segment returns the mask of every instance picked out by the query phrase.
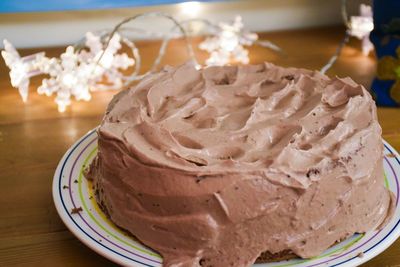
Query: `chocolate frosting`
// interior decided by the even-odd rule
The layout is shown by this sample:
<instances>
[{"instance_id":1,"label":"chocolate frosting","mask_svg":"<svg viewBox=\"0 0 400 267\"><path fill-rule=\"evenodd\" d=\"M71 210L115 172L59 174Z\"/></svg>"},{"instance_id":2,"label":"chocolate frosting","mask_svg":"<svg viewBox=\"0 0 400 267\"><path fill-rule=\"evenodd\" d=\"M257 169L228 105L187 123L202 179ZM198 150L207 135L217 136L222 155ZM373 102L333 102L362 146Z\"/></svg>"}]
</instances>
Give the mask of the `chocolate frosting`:
<instances>
[{"instance_id":1,"label":"chocolate frosting","mask_svg":"<svg viewBox=\"0 0 400 267\"><path fill-rule=\"evenodd\" d=\"M390 214L392 196L383 183L383 145L374 102L368 92L349 78L329 78L317 72L292 68L282 68L267 63L259 65L214 67L197 70L188 64L175 68L167 67L159 73L149 76L133 88L117 95L110 104L98 133L99 137L99 150L97 158L92 164L88 176L94 180L99 192L99 200L115 223L129 231L145 244L162 254L164 266L211 266L218 267L251 265L262 252L276 253L288 250L303 258L317 256L333 244L357 232L362 233L378 227Z\"/></svg>"}]
</instances>

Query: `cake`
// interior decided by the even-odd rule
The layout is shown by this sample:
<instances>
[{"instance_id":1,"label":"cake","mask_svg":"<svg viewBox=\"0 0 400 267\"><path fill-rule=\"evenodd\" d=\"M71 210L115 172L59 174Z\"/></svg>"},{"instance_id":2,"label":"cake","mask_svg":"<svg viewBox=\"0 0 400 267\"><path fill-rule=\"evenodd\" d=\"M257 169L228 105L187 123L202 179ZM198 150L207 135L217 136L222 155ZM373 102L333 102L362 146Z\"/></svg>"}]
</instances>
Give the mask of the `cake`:
<instances>
[{"instance_id":1,"label":"cake","mask_svg":"<svg viewBox=\"0 0 400 267\"><path fill-rule=\"evenodd\" d=\"M137 85L116 95L110 103L98 132L98 155L90 166L86 175L95 185L97 201L112 221L135 236L143 243L162 254L164 266L249 266L255 262L294 257L308 258L317 256L334 244L356 233L362 233L381 227L390 216L392 208L392 194L384 187L383 166L383 144L374 101L366 90L349 78L330 78L317 72L301 69L279 67L269 63L256 65L211 67L198 70L188 63L176 68L166 67L158 73L148 76Z\"/></svg>"}]
</instances>

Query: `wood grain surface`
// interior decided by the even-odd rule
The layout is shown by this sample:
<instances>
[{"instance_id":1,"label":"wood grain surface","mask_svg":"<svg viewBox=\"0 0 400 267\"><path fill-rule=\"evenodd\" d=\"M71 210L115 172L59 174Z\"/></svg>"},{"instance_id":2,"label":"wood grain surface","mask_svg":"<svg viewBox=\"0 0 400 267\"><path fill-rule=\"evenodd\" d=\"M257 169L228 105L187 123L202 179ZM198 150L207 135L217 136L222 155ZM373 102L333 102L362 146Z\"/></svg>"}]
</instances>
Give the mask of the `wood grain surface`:
<instances>
[{"instance_id":1,"label":"wood grain surface","mask_svg":"<svg viewBox=\"0 0 400 267\"><path fill-rule=\"evenodd\" d=\"M8 71L0 59L0 266L111 266L115 265L85 246L67 230L59 217L53 204L51 188L54 171L63 154L77 139L99 124L106 106L115 92L102 92L94 93L91 102L74 102L65 113L59 114L52 98L38 95L35 90L41 79L33 79L28 102L23 104L16 90L10 86ZM277 54L267 49L256 47L251 48L251 63L268 61L281 65L317 69L324 65L335 50L344 33L344 29L340 27L321 28L261 34L261 38L273 41L284 49L285 55ZM349 76L366 87L370 86L376 67L376 61L373 55L366 57L361 54L359 40L352 40L344 50L336 65L329 71L327 75ZM383 129L383 137L400 152L400 109L378 108L379 120ZM400 239L380 255L366 263L362 267L388 267L400 266ZM182 41L171 42L162 64L177 65L183 63L187 58ZM157 53L160 42L156 41L138 43L142 55L145 70L149 68ZM41 48L34 50L23 50L22 55L44 50L49 55L59 55L63 48ZM197 50L200 61L204 61L206 54ZM197 45L200 39L193 39L193 44Z\"/></svg>"}]
</instances>

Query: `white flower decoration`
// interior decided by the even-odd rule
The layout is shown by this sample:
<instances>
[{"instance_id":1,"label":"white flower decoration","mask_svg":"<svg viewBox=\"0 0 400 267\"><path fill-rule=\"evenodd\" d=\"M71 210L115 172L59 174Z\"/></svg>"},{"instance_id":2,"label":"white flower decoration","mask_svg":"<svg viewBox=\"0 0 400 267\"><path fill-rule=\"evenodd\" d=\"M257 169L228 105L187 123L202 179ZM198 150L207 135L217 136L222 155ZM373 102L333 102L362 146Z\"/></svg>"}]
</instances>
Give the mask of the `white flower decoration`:
<instances>
[{"instance_id":1,"label":"white flower decoration","mask_svg":"<svg viewBox=\"0 0 400 267\"><path fill-rule=\"evenodd\" d=\"M12 86L18 88L19 93L23 101L26 102L28 98L29 86L29 78L37 74L34 70L34 65L33 61L37 61L43 58L44 53L39 53L26 57L21 57L11 43L6 40L3 41L4 49L1 53L4 59L6 64L10 69L9 73Z\"/></svg>"},{"instance_id":2,"label":"white flower decoration","mask_svg":"<svg viewBox=\"0 0 400 267\"><path fill-rule=\"evenodd\" d=\"M42 84L37 89L37 93L49 96L56 94L55 101L60 112L64 112L71 103L71 96L78 100L90 101L91 97L90 91L97 87L101 89L117 89L122 87L125 77L120 71L134 65L135 61L125 53L118 54L118 50L122 47L120 34L115 33L109 42L105 50L101 37L89 32L86 35L85 48L76 50L73 46L68 46L65 51L59 58L48 58L42 53L22 58L11 44L6 40L4 40L5 49L1 53L7 65L10 69L11 86L18 88L20 94L24 102L28 99L29 80L31 76L42 74L46 74L51 77L42 80ZM100 83L104 78L109 83L106 85Z\"/></svg>"},{"instance_id":3,"label":"white flower decoration","mask_svg":"<svg viewBox=\"0 0 400 267\"><path fill-rule=\"evenodd\" d=\"M363 4L360 5L360 16L350 16L350 25L349 34L361 40L362 40L362 51L364 55L368 55L373 49L373 44L369 41L369 36L371 32L374 28L373 19L373 15L371 6Z\"/></svg>"},{"instance_id":4,"label":"white flower decoration","mask_svg":"<svg viewBox=\"0 0 400 267\"><path fill-rule=\"evenodd\" d=\"M199 45L199 48L206 51L210 53L210 57L206 61L206 65L223 65L227 64L232 60L245 64L249 62L248 54L248 50L243 47L245 46L249 46L258 40L258 35L254 33L244 31L243 29L244 25L240 16L236 16L232 24L224 23L219 23L219 30L215 36L208 38Z\"/></svg>"}]
</instances>

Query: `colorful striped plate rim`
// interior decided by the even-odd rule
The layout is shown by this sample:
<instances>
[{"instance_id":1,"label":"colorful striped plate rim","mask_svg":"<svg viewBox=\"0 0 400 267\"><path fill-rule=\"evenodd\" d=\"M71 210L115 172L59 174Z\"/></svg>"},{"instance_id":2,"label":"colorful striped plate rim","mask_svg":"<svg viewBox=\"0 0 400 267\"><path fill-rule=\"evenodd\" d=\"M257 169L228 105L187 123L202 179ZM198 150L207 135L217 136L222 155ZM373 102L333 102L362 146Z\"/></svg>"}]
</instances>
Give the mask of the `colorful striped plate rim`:
<instances>
[{"instance_id":1,"label":"colorful striped plate rim","mask_svg":"<svg viewBox=\"0 0 400 267\"><path fill-rule=\"evenodd\" d=\"M97 135L94 129L78 140L65 154L56 169L53 181L53 197L58 213L71 232L86 245L101 255L119 264L126 266L161 266L162 259L159 254L136 241L132 237L115 226L103 213L99 208L93 196L92 185L82 175L84 167L88 165L95 156L97 151ZM394 194L396 201L395 213L391 220L383 229L362 234L356 234L332 247L319 256L311 259L297 259L280 262L264 264L256 264L257 267L286 267L290 266L303 267L328 266L357 266L371 259L383 251L393 243L400 234L400 207L399 202L400 192L400 155L384 140L385 152L384 162L385 184ZM71 214L71 209L80 207L83 209L80 213Z\"/></svg>"}]
</instances>

